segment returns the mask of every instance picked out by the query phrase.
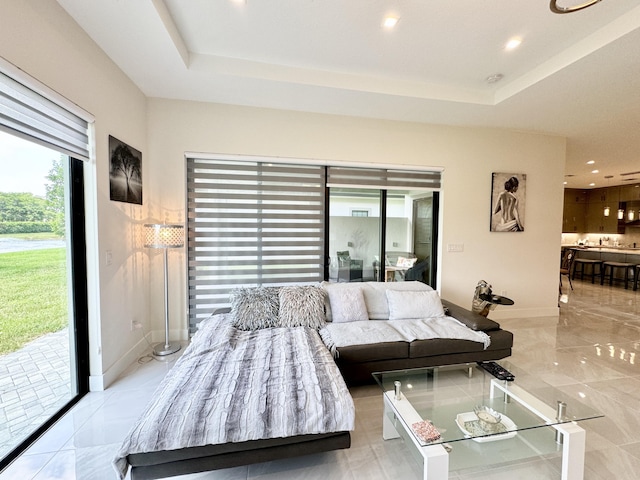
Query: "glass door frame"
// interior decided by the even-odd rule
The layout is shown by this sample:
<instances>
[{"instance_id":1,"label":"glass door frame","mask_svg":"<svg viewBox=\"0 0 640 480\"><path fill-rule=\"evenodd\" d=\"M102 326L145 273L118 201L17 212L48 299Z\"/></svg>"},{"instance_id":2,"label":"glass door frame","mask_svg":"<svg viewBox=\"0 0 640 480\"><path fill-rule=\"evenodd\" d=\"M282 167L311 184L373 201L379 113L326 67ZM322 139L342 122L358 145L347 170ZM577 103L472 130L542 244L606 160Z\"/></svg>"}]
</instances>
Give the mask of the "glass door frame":
<instances>
[{"instance_id":1,"label":"glass door frame","mask_svg":"<svg viewBox=\"0 0 640 480\"><path fill-rule=\"evenodd\" d=\"M431 262L429 276L429 284L433 289L437 289L438 258L439 232L439 225L440 217L439 213L440 205L440 190L433 190L433 204L432 235ZM388 194L389 191L393 192L393 188L372 189L380 192L380 203L379 207L380 211L379 224L379 244L380 248L379 255L382 273L378 276L377 281L381 282L385 282L384 267L384 261L386 253L387 206ZM324 235L325 253L324 276L325 281L329 281L330 277L330 266L331 262L330 247L330 190L332 187L327 186L325 189L325 228ZM372 190L362 185L362 190Z\"/></svg>"},{"instance_id":2,"label":"glass door frame","mask_svg":"<svg viewBox=\"0 0 640 480\"><path fill-rule=\"evenodd\" d=\"M43 423L24 440L0 460L0 472L4 469L42 435L66 413L89 391L89 338L88 315L87 274L84 176L83 161L68 156L68 181L66 185L69 198L67 215L69 223L70 277L70 298L73 314L69 320L70 324L70 342L74 346L69 350L76 355L70 364L75 366L75 372L72 372L72 385L76 386L76 393L69 402Z\"/></svg>"}]
</instances>

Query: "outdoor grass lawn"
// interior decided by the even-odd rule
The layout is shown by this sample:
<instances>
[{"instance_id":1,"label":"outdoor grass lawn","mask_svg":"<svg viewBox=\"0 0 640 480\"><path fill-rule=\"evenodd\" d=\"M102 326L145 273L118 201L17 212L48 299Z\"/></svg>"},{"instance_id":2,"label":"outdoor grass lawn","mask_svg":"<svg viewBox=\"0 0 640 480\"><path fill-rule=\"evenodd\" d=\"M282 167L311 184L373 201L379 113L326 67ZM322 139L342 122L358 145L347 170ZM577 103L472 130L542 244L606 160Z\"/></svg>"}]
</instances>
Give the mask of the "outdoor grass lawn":
<instances>
[{"instance_id":1,"label":"outdoor grass lawn","mask_svg":"<svg viewBox=\"0 0 640 480\"><path fill-rule=\"evenodd\" d=\"M66 248L53 248L47 249L4 253L0 253L0 355L20 349L24 344L47 333L56 332L68 325L66 273Z\"/></svg>"}]
</instances>

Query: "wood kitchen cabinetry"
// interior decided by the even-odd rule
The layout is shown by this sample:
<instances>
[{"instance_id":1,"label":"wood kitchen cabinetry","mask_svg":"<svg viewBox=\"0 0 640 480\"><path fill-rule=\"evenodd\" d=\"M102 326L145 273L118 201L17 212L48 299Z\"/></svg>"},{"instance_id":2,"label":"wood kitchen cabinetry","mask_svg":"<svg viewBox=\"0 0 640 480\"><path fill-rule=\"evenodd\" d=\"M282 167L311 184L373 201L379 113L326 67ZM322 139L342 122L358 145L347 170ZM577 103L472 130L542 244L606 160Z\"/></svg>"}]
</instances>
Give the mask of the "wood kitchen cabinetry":
<instances>
[{"instance_id":1,"label":"wood kitchen cabinetry","mask_svg":"<svg viewBox=\"0 0 640 480\"><path fill-rule=\"evenodd\" d=\"M632 201L636 201L640 200L640 184L636 184L632 185L625 185L620 188L620 197L619 201L622 202Z\"/></svg>"},{"instance_id":2,"label":"wood kitchen cabinetry","mask_svg":"<svg viewBox=\"0 0 640 480\"><path fill-rule=\"evenodd\" d=\"M615 187L601 188L589 190L577 189L565 189L563 219L563 233L591 233L614 234L618 233L618 223L617 216L621 187ZM610 208L609 216L604 215L605 206Z\"/></svg>"},{"instance_id":3,"label":"wood kitchen cabinetry","mask_svg":"<svg viewBox=\"0 0 640 480\"><path fill-rule=\"evenodd\" d=\"M562 229L563 233L578 233L585 232L586 228L586 220L588 201L588 191L579 189L565 189L564 194L563 227Z\"/></svg>"}]
</instances>

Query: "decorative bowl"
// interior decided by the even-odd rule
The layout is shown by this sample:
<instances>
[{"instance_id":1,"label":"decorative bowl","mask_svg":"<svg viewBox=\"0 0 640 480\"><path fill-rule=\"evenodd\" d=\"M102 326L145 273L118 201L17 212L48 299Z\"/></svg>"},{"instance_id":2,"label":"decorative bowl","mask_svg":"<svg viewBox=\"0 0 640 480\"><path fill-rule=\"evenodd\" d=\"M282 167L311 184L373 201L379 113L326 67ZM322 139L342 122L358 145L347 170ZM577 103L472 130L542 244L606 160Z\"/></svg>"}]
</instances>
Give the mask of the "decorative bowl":
<instances>
[{"instance_id":1,"label":"decorative bowl","mask_svg":"<svg viewBox=\"0 0 640 480\"><path fill-rule=\"evenodd\" d=\"M486 425L487 428L490 429L500 423L502 418L501 414L493 409L489 407L483 405L474 407L474 412L482 424Z\"/></svg>"}]
</instances>

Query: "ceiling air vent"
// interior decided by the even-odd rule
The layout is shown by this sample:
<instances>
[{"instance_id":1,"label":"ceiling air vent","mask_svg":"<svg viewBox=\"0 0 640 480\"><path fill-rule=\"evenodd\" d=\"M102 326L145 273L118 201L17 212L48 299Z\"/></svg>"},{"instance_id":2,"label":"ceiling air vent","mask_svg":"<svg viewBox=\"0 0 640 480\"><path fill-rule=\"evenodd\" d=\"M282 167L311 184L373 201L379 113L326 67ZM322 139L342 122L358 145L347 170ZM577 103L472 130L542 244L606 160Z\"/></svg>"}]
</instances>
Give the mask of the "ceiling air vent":
<instances>
[{"instance_id":1,"label":"ceiling air vent","mask_svg":"<svg viewBox=\"0 0 640 480\"><path fill-rule=\"evenodd\" d=\"M636 175L640 174L640 171L635 171L633 172L622 173L619 175L623 176Z\"/></svg>"}]
</instances>

